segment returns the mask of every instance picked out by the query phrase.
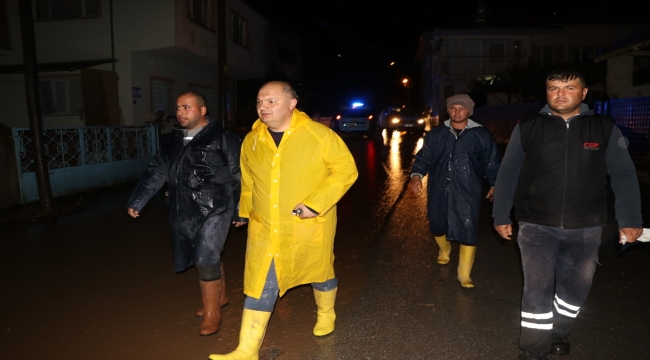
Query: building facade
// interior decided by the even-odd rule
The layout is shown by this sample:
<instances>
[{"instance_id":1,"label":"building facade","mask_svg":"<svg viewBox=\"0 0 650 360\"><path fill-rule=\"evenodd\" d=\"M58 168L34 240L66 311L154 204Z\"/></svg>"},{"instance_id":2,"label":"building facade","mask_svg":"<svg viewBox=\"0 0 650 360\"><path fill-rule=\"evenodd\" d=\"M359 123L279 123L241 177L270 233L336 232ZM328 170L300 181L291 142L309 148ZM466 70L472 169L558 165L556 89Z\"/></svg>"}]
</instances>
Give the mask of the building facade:
<instances>
[{"instance_id":1,"label":"building facade","mask_svg":"<svg viewBox=\"0 0 650 360\"><path fill-rule=\"evenodd\" d=\"M453 94L469 92L468 85L477 80L489 82L500 72L513 67L524 67L531 62L546 67L553 64L568 63L577 64L588 61L596 54L596 50L627 34L636 31L643 26L634 24L588 25L549 25L541 27L510 27L484 26L474 24L466 27L448 28L437 28L430 32L422 34L416 55L421 63L422 103L431 110L433 116L445 116L445 99ZM521 102L521 99L514 98L504 93L492 93L487 96L486 105L500 105ZM590 84L592 91L604 93L604 84Z\"/></svg>"},{"instance_id":2,"label":"building facade","mask_svg":"<svg viewBox=\"0 0 650 360\"><path fill-rule=\"evenodd\" d=\"M265 78L268 69L267 20L242 0L84 0L74 1L50 0L33 2L35 39L39 72L39 95L44 127L111 125L138 125L153 120L160 111L167 116L174 116L176 96L185 91L194 90L204 93L208 101L209 112L214 115L219 113L218 22L217 1L225 1L226 43L227 115L223 125L235 127L238 85L241 80ZM0 116L0 122L11 127L28 127L23 70L22 44L18 11L19 0L0 0L0 65L0 103L6 110Z\"/></svg>"}]
</instances>

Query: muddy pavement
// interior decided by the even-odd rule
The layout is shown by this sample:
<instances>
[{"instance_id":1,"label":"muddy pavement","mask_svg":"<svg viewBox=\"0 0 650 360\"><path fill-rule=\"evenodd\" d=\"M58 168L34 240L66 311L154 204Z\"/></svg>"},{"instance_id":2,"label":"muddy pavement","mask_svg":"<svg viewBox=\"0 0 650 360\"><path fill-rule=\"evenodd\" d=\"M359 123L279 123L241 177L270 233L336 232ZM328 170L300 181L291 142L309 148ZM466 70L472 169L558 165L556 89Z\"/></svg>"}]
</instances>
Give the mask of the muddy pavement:
<instances>
[{"instance_id":1,"label":"muddy pavement","mask_svg":"<svg viewBox=\"0 0 650 360\"><path fill-rule=\"evenodd\" d=\"M311 286L296 287L278 301L263 343L261 359L516 359L522 278L516 243L498 239L490 224L490 202L484 201L480 238L472 277L477 288L463 290L456 281L457 245L453 249L451 264L442 267L435 262L437 247L428 231L424 198L406 190L407 173L420 140L405 133L401 136L369 138L345 137L360 170L359 180L339 204L339 224L335 248L335 267L339 281L336 332L320 339L311 334L316 315ZM246 229L232 229L224 256L229 303L223 310L222 329L211 337L198 336L200 321L193 312L201 304L196 270L174 274L164 199L156 196L137 220L128 217L124 208L130 189L104 194L49 223L31 224L3 223L0 233L0 359L102 360L107 359L206 359L210 353L226 353L237 347L244 294L242 290ZM598 268L591 293L580 314L572 339L572 354L562 359L646 359L649 349L650 250L643 243L620 255L615 238L615 224L611 223L605 229ZM648 201L644 199L644 218L648 226ZM643 189L645 199L649 196L647 184Z\"/></svg>"}]
</instances>

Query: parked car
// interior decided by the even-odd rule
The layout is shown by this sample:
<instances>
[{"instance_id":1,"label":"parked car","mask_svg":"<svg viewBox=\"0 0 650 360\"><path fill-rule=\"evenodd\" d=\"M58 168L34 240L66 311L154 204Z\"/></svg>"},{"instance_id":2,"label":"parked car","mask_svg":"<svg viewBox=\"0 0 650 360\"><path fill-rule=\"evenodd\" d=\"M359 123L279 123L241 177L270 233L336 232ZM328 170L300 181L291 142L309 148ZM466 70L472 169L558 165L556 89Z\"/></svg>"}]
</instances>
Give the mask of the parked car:
<instances>
[{"instance_id":1,"label":"parked car","mask_svg":"<svg viewBox=\"0 0 650 360\"><path fill-rule=\"evenodd\" d=\"M404 130L409 131L424 132L426 125L426 120L422 114L412 109L399 107L387 107L383 109L378 118L378 124L380 128L390 130Z\"/></svg>"},{"instance_id":2,"label":"parked car","mask_svg":"<svg viewBox=\"0 0 650 360\"><path fill-rule=\"evenodd\" d=\"M339 109L338 112L333 115L330 122L330 128L337 132L350 132L369 133L374 127L375 120L371 110L366 107L356 107L352 108L347 108Z\"/></svg>"}]
</instances>

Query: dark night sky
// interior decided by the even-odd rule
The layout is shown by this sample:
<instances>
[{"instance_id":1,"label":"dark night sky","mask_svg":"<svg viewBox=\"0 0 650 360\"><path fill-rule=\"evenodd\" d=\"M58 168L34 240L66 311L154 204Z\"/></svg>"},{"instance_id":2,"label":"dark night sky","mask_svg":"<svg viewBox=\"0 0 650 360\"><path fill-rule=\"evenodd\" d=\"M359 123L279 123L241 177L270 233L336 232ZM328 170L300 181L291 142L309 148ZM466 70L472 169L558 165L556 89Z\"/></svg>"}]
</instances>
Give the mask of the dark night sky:
<instances>
[{"instance_id":1,"label":"dark night sky","mask_svg":"<svg viewBox=\"0 0 650 360\"><path fill-rule=\"evenodd\" d=\"M419 66L414 57L420 34L440 26L453 26L468 21L474 16L478 0L426 1L403 0L390 2L347 0L315 1L287 0L283 1L245 0L276 24L293 32L301 37L303 67L299 93L303 98L302 105L310 111L327 111L338 104L346 104L354 100L362 100L376 107L384 106L390 97L403 98L406 90L401 86L401 79L406 78L412 79L412 96L417 97ZM519 2L514 7L510 1L488 0L483 2L491 19L501 24L513 21L526 24L528 18L551 19L566 22L597 18L606 21L617 19L621 21L648 22L647 18L634 15L646 12L631 10L632 0L622 0L603 5L594 5L595 1L575 0L569 3L543 1Z\"/></svg>"}]
</instances>

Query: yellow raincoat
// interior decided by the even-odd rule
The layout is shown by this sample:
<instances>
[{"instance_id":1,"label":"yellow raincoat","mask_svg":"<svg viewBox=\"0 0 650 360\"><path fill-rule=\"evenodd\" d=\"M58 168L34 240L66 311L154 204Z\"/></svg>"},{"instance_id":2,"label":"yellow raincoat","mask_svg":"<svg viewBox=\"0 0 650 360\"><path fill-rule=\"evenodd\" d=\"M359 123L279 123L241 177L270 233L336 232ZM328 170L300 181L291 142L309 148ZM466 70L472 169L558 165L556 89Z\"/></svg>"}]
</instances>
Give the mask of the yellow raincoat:
<instances>
[{"instance_id":1,"label":"yellow raincoat","mask_svg":"<svg viewBox=\"0 0 650 360\"><path fill-rule=\"evenodd\" d=\"M281 296L289 289L301 284L327 281L335 276L333 266L334 259L333 248L336 226L336 204L359 176L354 160L343 140L329 128L312 120L304 113L294 109L290 127L283 136L280 144L277 148L266 125L258 119L242 144L241 157L242 187L239 211L239 216L249 218L244 283L244 294L260 299L271 262L274 261ZM290 213L300 202L319 213L316 218L302 219Z\"/></svg>"}]
</instances>

